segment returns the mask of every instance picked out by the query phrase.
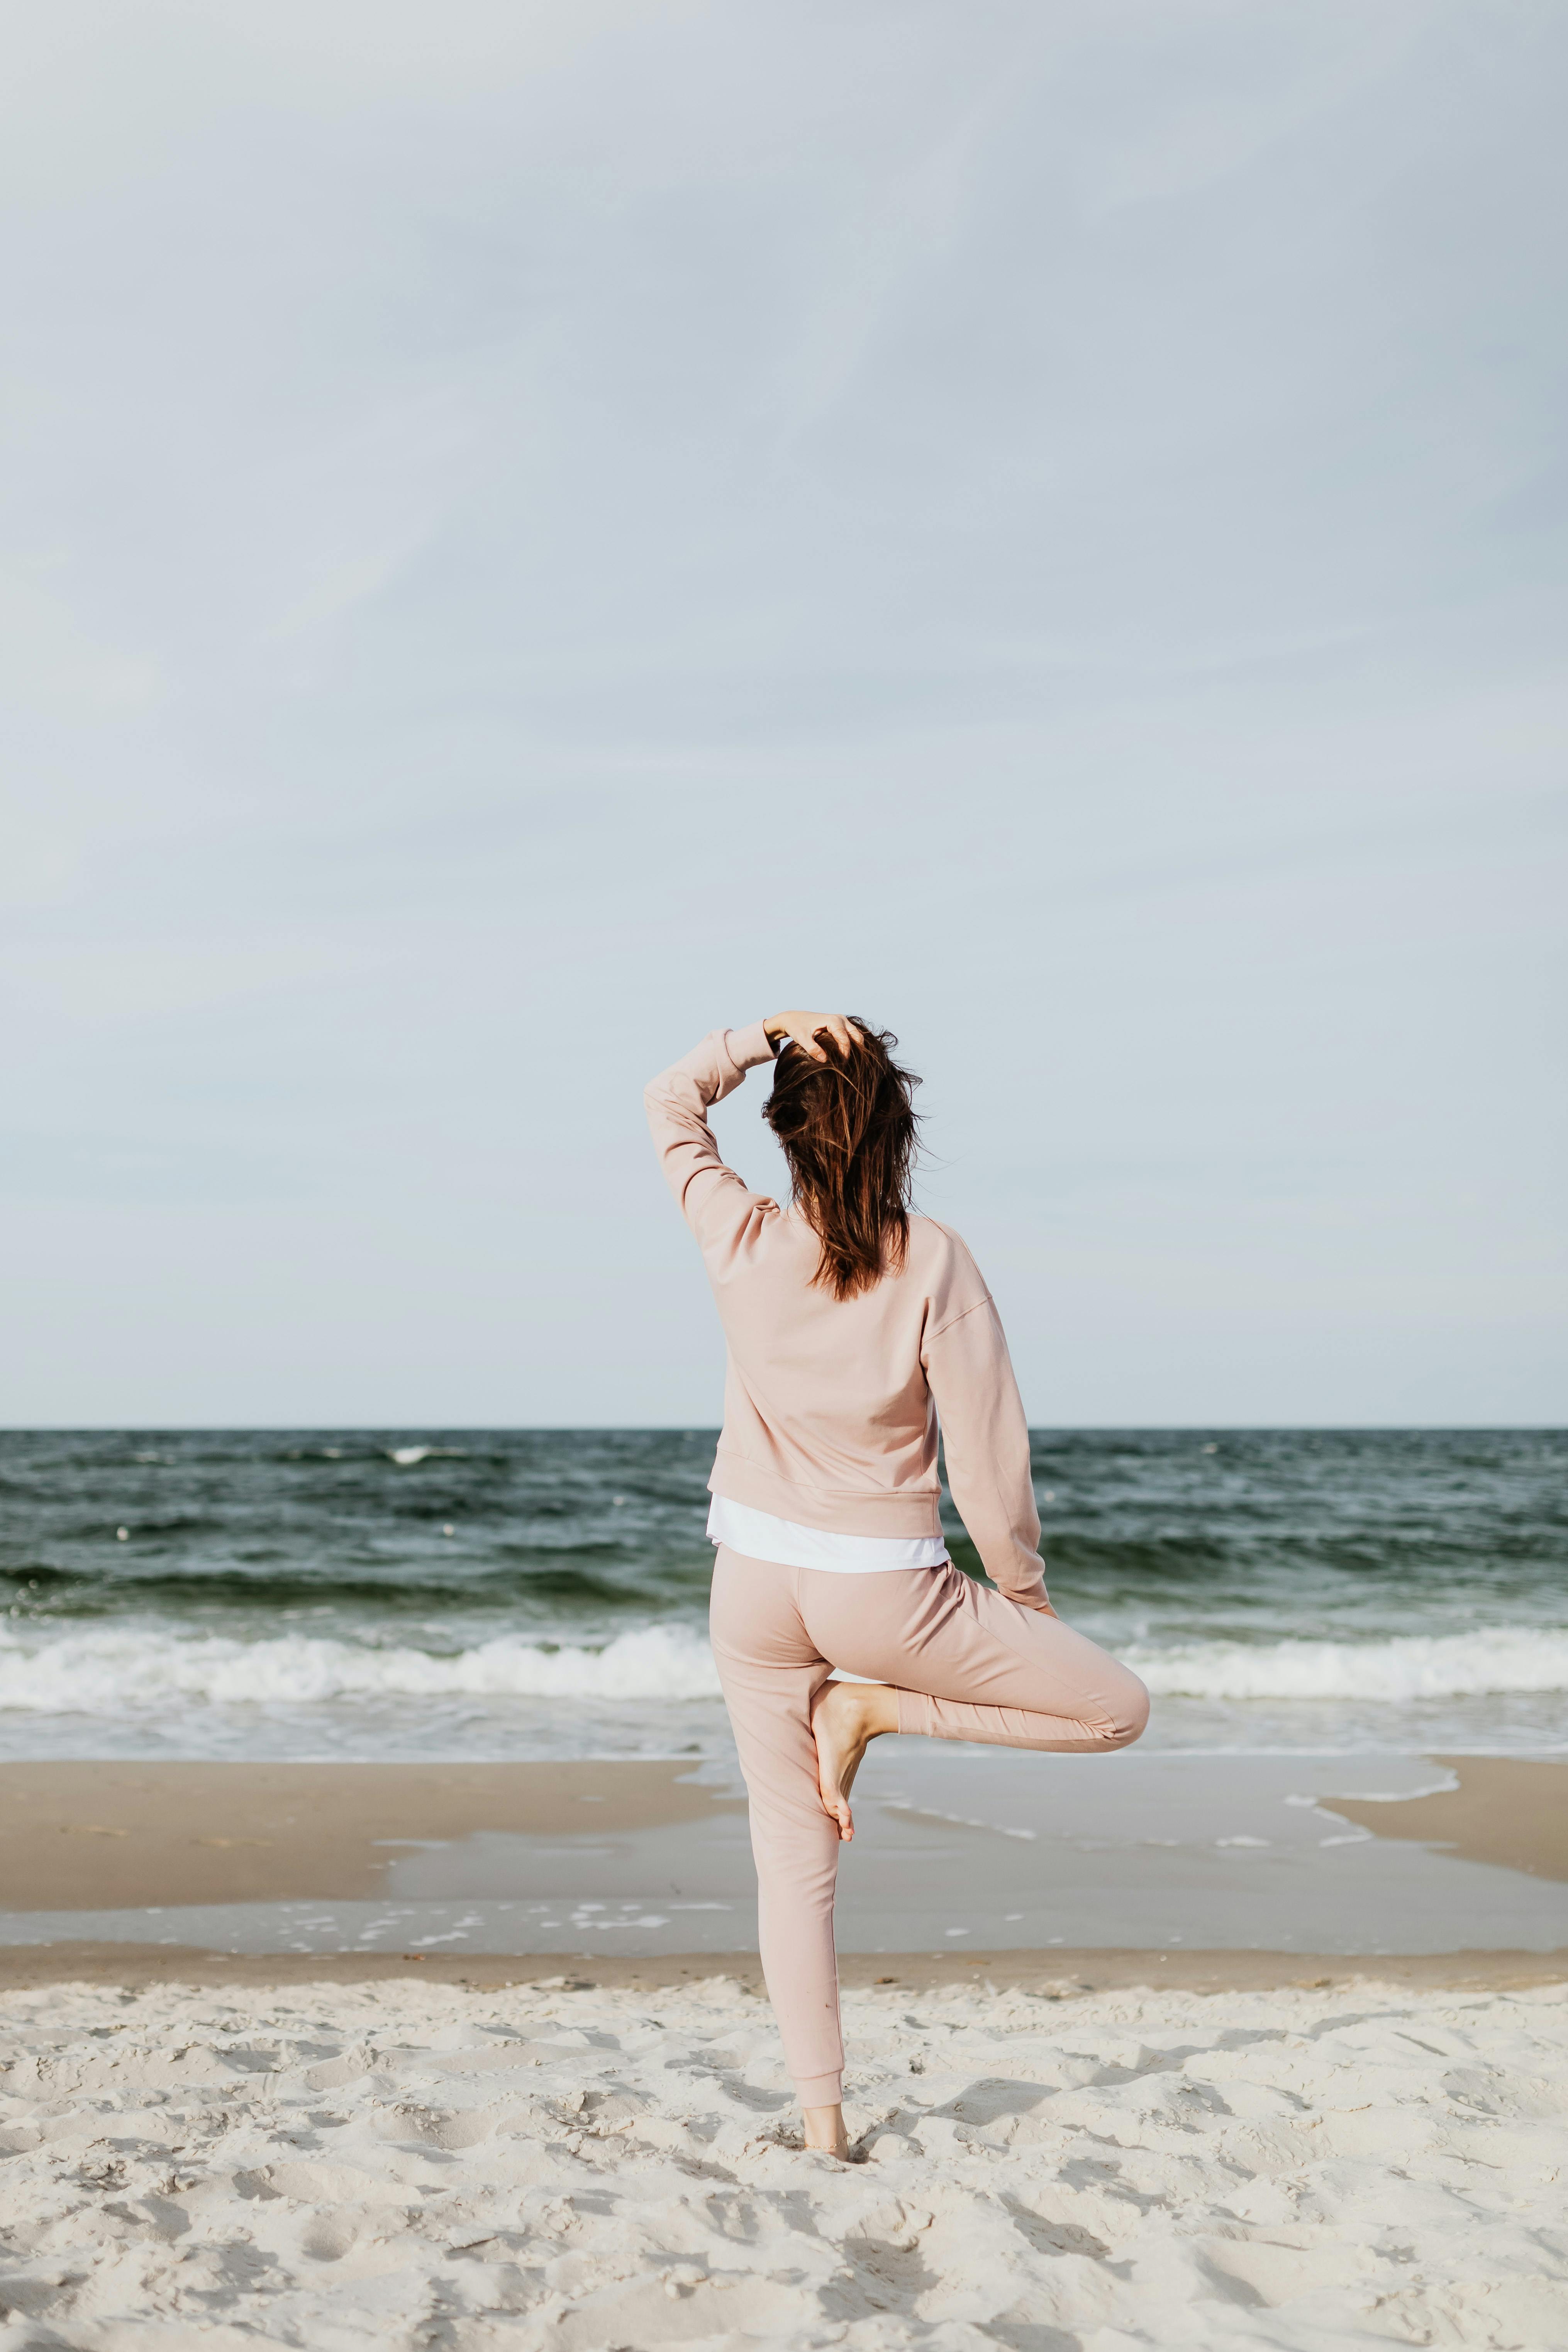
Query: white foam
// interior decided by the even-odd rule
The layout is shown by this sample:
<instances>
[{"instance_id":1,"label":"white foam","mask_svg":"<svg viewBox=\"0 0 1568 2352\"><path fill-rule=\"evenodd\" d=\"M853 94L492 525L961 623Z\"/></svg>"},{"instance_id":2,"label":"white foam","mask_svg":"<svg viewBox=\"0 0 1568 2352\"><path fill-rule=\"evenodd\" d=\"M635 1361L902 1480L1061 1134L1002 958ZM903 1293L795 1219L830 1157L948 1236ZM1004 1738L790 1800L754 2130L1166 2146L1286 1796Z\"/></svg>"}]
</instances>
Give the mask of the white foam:
<instances>
[{"instance_id":1,"label":"white foam","mask_svg":"<svg viewBox=\"0 0 1568 2352\"><path fill-rule=\"evenodd\" d=\"M654 1624L621 1633L603 1647L553 1646L507 1635L448 1654L290 1633L252 1641L135 1627L58 1631L0 1625L0 1714L135 1716L176 1706L297 1706L458 1696L684 1700L719 1696L720 1682L708 1643L694 1627ZM1401 1637L1364 1643L1289 1641L1266 1645L1220 1642L1122 1653L1156 1694L1227 1700L1370 1700L1395 1704L1494 1693L1545 1693L1568 1689L1568 1633L1492 1627L1460 1635Z\"/></svg>"},{"instance_id":2,"label":"white foam","mask_svg":"<svg viewBox=\"0 0 1568 2352\"><path fill-rule=\"evenodd\" d=\"M1464 1634L1398 1637L1363 1643L1288 1640L1267 1645L1219 1641L1156 1651L1128 1650L1123 1654L1154 1694L1224 1699L1365 1699L1398 1702L1496 1693L1542 1693L1568 1689L1568 1631L1484 1626Z\"/></svg>"},{"instance_id":3,"label":"white foam","mask_svg":"<svg viewBox=\"0 0 1568 2352\"><path fill-rule=\"evenodd\" d=\"M719 1695L718 1675L707 1642L687 1627L654 1625L621 1634L603 1648L548 1647L507 1636L445 1655L408 1647L381 1647L293 1634L250 1642L216 1636L181 1636L147 1629L95 1629L26 1644L0 1627L0 1711L105 1716L163 1709L177 1704L294 1706L397 1697L483 1696L688 1699Z\"/></svg>"}]
</instances>

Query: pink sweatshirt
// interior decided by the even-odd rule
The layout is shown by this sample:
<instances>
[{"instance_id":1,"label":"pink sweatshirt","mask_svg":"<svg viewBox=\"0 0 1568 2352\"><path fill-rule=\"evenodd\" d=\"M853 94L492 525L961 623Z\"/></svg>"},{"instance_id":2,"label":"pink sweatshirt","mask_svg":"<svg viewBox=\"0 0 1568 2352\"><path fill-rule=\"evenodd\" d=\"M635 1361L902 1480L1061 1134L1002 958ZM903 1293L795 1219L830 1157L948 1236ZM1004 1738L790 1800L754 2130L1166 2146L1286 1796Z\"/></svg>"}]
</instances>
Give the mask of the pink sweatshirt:
<instances>
[{"instance_id":1,"label":"pink sweatshirt","mask_svg":"<svg viewBox=\"0 0 1568 2352\"><path fill-rule=\"evenodd\" d=\"M805 1218L752 1191L722 1160L705 1113L773 1055L760 1022L740 1031L716 1031L647 1086L644 1096L654 1142L673 1192L700 1244L728 1342L724 1423L709 1486L713 1494L807 1527L841 1534L899 1537L939 1535L938 1415L952 1498L990 1578L1015 1601L1047 1607L1025 1416L998 1316L980 1273L961 1238L931 1218L912 1217L906 1264L868 1291L842 1301L814 1283L820 1243Z\"/></svg>"}]
</instances>

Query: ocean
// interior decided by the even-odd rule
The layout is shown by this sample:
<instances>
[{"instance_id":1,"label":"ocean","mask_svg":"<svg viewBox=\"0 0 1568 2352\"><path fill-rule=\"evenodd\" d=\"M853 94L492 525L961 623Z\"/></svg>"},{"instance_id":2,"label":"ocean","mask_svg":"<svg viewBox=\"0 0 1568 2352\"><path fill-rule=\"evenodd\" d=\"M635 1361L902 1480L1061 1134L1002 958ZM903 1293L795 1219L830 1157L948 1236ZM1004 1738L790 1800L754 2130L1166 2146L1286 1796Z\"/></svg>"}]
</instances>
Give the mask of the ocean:
<instances>
[{"instance_id":1,"label":"ocean","mask_svg":"<svg viewBox=\"0 0 1568 2352\"><path fill-rule=\"evenodd\" d=\"M721 1754L729 1743L703 1624L711 1554L703 1532L711 1430L0 1433L0 1757L393 1759ZM1032 1444L1048 1580L1060 1613L1133 1664L1156 1696L1146 1748L1289 1752L1568 1753L1568 1433L1552 1431L1179 1431L1036 1432ZM949 1513L954 1559L977 1565Z\"/></svg>"}]
</instances>

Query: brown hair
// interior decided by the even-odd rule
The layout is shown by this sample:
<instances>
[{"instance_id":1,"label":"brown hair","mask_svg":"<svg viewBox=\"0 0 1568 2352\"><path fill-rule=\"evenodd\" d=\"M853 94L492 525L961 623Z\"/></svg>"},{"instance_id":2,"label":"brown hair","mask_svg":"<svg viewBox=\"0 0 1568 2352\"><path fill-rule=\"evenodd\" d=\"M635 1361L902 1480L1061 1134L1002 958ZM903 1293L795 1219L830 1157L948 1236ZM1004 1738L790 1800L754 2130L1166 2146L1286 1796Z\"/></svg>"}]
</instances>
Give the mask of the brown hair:
<instances>
[{"instance_id":1,"label":"brown hair","mask_svg":"<svg viewBox=\"0 0 1568 2352\"><path fill-rule=\"evenodd\" d=\"M902 1265L906 1253L918 1122L910 1099L920 1078L890 1059L898 1037L849 1015L864 1042L843 1056L825 1032L817 1040L829 1058L818 1063L788 1045L780 1055L773 1090L763 1110L786 1157L796 1201L821 1242L821 1259L814 1278L842 1301L873 1286L885 1272Z\"/></svg>"}]
</instances>

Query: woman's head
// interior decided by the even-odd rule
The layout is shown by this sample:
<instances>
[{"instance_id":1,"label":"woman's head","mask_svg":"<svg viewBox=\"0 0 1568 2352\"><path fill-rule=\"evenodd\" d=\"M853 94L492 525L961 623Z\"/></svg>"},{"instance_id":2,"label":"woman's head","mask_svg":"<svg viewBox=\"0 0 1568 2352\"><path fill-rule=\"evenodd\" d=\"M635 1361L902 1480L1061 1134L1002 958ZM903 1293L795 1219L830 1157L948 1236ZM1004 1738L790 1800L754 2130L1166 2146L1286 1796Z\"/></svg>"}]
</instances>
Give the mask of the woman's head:
<instances>
[{"instance_id":1,"label":"woman's head","mask_svg":"<svg viewBox=\"0 0 1568 2352\"><path fill-rule=\"evenodd\" d=\"M852 1015L862 1042L844 1054L818 1033L828 1057L816 1063L794 1045L782 1051L763 1114L786 1155L797 1203L821 1240L821 1259L815 1279L843 1300L872 1286L887 1270L900 1265L906 1254L917 1123L910 1097L921 1080L890 1058L898 1038Z\"/></svg>"}]
</instances>

